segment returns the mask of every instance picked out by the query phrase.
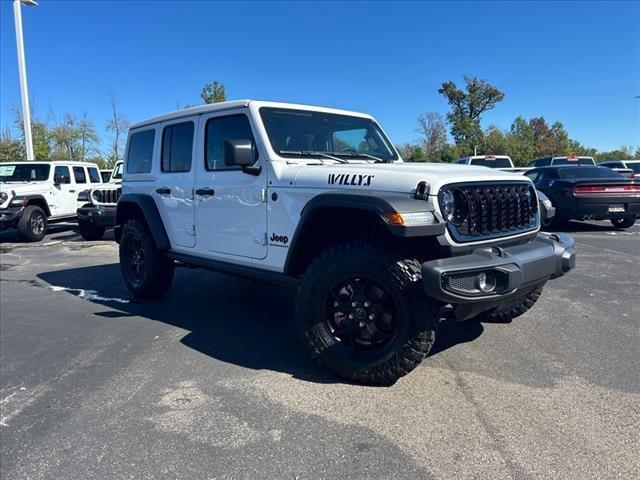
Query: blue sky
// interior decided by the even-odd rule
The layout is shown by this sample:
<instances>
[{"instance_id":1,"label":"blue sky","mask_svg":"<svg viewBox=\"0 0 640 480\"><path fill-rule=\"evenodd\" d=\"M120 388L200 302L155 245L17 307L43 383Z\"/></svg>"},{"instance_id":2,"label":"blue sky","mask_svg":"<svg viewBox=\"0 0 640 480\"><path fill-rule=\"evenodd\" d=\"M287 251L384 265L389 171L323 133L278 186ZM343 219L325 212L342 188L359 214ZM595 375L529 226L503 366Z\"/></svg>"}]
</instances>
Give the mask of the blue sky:
<instances>
[{"instance_id":1,"label":"blue sky","mask_svg":"<svg viewBox=\"0 0 640 480\"><path fill-rule=\"evenodd\" d=\"M602 151L640 142L640 100L632 98L640 94L640 2L432 3L218 3L202 1L114 2L40 0L40 7L22 9L30 93L39 117L46 117L48 112L82 114L85 110L101 132L109 116L108 90L116 92L122 112L132 121L176 109L176 104L196 104L203 84L216 78L226 85L229 99L250 98L300 102L364 111L375 115L397 144L416 139L416 116L426 111L448 112L446 103L436 90L443 81L452 80L461 85L464 74L482 77L506 92L505 100L484 116L483 123L507 128L516 115L543 116L551 123L557 119L566 124L571 136ZM0 1L0 126L11 123L11 107L20 105L14 28L11 1Z\"/></svg>"}]
</instances>

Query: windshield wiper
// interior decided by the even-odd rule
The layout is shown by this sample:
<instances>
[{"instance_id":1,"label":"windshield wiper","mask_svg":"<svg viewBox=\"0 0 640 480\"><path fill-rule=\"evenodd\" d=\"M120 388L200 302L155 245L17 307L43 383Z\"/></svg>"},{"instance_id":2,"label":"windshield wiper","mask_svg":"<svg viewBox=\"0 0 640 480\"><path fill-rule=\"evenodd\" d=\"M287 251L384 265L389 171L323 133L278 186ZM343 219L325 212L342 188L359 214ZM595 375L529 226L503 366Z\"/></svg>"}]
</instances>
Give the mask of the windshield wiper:
<instances>
[{"instance_id":1,"label":"windshield wiper","mask_svg":"<svg viewBox=\"0 0 640 480\"><path fill-rule=\"evenodd\" d=\"M371 159L375 161L375 163L391 163L391 159L383 159L364 153L354 152L352 153L345 153L345 155L349 155L353 157L363 157Z\"/></svg>"},{"instance_id":2,"label":"windshield wiper","mask_svg":"<svg viewBox=\"0 0 640 480\"><path fill-rule=\"evenodd\" d=\"M278 153L286 155L294 155L305 156L309 157L312 156L316 156L333 160L342 163L348 163L348 161L334 156L330 154L322 152L314 151L299 151L301 150L293 151L286 151L282 150Z\"/></svg>"}]
</instances>

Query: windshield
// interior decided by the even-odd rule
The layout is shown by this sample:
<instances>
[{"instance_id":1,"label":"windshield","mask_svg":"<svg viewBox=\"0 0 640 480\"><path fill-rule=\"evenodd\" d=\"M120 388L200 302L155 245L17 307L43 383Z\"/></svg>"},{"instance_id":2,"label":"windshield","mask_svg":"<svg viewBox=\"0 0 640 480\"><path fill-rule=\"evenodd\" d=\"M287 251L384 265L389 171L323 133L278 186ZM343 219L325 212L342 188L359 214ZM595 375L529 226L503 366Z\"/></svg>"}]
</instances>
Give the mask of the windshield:
<instances>
[{"instance_id":1,"label":"windshield","mask_svg":"<svg viewBox=\"0 0 640 480\"><path fill-rule=\"evenodd\" d=\"M593 159L589 157L581 157L577 158L565 157L563 158L554 158L552 161L552 165L571 165L569 164L578 165L596 165Z\"/></svg>"},{"instance_id":2,"label":"windshield","mask_svg":"<svg viewBox=\"0 0 640 480\"><path fill-rule=\"evenodd\" d=\"M483 166L493 168L510 168L511 164L509 160L505 158L487 158L483 159L479 158L477 159L472 159L470 162L471 165L478 166Z\"/></svg>"},{"instance_id":3,"label":"windshield","mask_svg":"<svg viewBox=\"0 0 640 480\"><path fill-rule=\"evenodd\" d=\"M123 171L123 163L119 163L115 168L111 177L112 181L114 179L122 179Z\"/></svg>"},{"instance_id":4,"label":"windshield","mask_svg":"<svg viewBox=\"0 0 640 480\"><path fill-rule=\"evenodd\" d=\"M623 176L612 170L605 167L586 168L572 167L558 168L558 174L561 179L575 179L610 178L620 178Z\"/></svg>"},{"instance_id":5,"label":"windshield","mask_svg":"<svg viewBox=\"0 0 640 480\"><path fill-rule=\"evenodd\" d=\"M23 182L44 181L48 180L50 171L50 165L44 164L2 164L0 167L0 182Z\"/></svg>"},{"instance_id":6,"label":"windshield","mask_svg":"<svg viewBox=\"0 0 640 480\"><path fill-rule=\"evenodd\" d=\"M399 159L391 144L374 121L366 118L312 111L262 107L260 113L272 146L279 155L286 156L297 156L301 154L316 155L320 158L325 154L343 157L351 157L372 160L369 156L388 161Z\"/></svg>"}]
</instances>

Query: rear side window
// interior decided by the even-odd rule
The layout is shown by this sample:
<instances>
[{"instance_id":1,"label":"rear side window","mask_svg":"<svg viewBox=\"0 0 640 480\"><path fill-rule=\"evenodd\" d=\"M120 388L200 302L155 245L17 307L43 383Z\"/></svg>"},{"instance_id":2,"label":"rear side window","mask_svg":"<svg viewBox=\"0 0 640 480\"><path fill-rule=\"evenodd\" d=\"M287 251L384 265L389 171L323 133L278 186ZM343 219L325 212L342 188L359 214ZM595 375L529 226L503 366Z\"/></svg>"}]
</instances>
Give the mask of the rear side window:
<instances>
[{"instance_id":1,"label":"rear side window","mask_svg":"<svg viewBox=\"0 0 640 480\"><path fill-rule=\"evenodd\" d=\"M194 131L194 126L193 122L186 122L181 124L171 125L164 128L162 140L161 169L164 172L187 172L191 170Z\"/></svg>"},{"instance_id":2,"label":"rear side window","mask_svg":"<svg viewBox=\"0 0 640 480\"><path fill-rule=\"evenodd\" d=\"M88 167L88 171L89 177L91 183L102 183L100 174L97 168L93 167Z\"/></svg>"},{"instance_id":3,"label":"rear side window","mask_svg":"<svg viewBox=\"0 0 640 480\"><path fill-rule=\"evenodd\" d=\"M486 158L484 159L472 159L470 164L476 166L483 166L491 168L510 168L511 166L510 162L506 159L502 158Z\"/></svg>"},{"instance_id":4,"label":"rear side window","mask_svg":"<svg viewBox=\"0 0 640 480\"><path fill-rule=\"evenodd\" d=\"M127 159L127 173L148 173L151 171L153 152L155 137L155 130L148 130L132 134L130 138Z\"/></svg>"},{"instance_id":5,"label":"rear side window","mask_svg":"<svg viewBox=\"0 0 640 480\"><path fill-rule=\"evenodd\" d=\"M56 166L54 172L54 180L58 183L67 184L71 183L71 179L69 169L67 166Z\"/></svg>"},{"instance_id":6,"label":"rear side window","mask_svg":"<svg viewBox=\"0 0 640 480\"><path fill-rule=\"evenodd\" d=\"M207 121L205 129L205 166L208 171L219 170L234 170L239 167L227 167L224 162L224 140L248 140L255 144L253 135L248 118L243 114L222 117L212 118Z\"/></svg>"},{"instance_id":7,"label":"rear side window","mask_svg":"<svg viewBox=\"0 0 640 480\"><path fill-rule=\"evenodd\" d=\"M83 167L75 166L73 168L72 166L75 182L78 184L87 182L86 177L85 171Z\"/></svg>"}]
</instances>

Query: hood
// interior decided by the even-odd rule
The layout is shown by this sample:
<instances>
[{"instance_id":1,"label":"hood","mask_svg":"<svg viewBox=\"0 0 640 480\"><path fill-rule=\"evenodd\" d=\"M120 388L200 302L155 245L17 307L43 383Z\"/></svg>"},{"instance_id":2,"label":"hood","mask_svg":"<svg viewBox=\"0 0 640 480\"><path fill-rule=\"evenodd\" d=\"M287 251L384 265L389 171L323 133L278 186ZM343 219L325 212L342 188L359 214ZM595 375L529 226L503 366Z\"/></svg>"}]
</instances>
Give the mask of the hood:
<instances>
[{"instance_id":1,"label":"hood","mask_svg":"<svg viewBox=\"0 0 640 480\"><path fill-rule=\"evenodd\" d=\"M435 194L442 186L452 183L466 182L519 181L531 183L530 179L520 174L482 167L443 163L405 163L377 164L367 163L325 164L289 164L280 171L279 182L282 186L303 188L360 189L393 192L408 193L414 190L419 182L424 181L430 185L430 191Z\"/></svg>"},{"instance_id":2,"label":"hood","mask_svg":"<svg viewBox=\"0 0 640 480\"><path fill-rule=\"evenodd\" d=\"M0 191L5 192L10 196L34 194L40 194L49 191L49 184L46 182L33 182L29 183L19 182L10 182L6 183L1 181L0 186Z\"/></svg>"}]
</instances>

